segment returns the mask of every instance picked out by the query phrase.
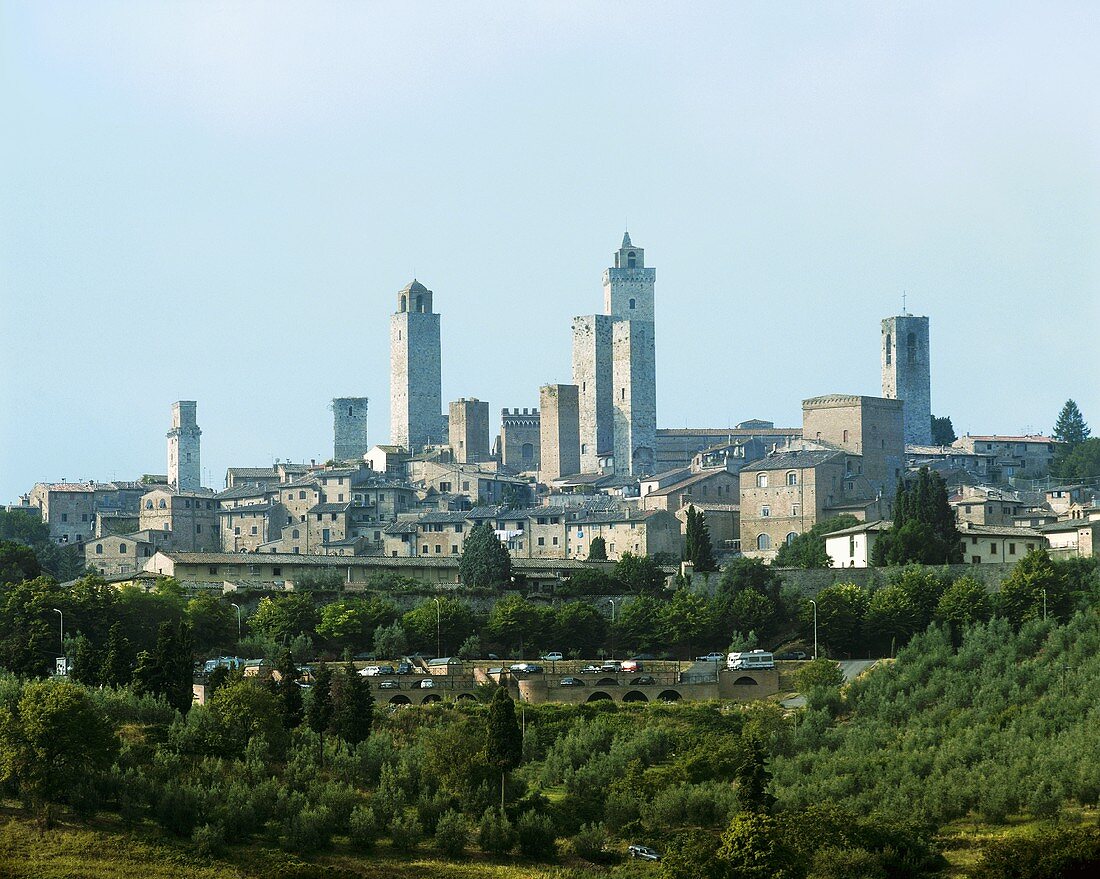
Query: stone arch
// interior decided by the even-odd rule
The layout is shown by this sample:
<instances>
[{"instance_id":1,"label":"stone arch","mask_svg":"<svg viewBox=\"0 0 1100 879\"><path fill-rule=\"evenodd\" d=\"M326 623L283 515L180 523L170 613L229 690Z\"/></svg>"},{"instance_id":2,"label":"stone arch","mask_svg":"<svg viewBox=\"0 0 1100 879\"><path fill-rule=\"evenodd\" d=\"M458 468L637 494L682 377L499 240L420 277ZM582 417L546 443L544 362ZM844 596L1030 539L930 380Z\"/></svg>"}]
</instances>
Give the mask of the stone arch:
<instances>
[{"instance_id":1,"label":"stone arch","mask_svg":"<svg viewBox=\"0 0 1100 879\"><path fill-rule=\"evenodd\" d=\"M437 694L432 693L425 696L422 700L421 704L428 704L441 702L442 698Z\"/></svg>"},{"instance_id":2,"label":"stone arch","mask_svg":"<svg viewBox=\"0 0 1100 879\"><path fill-rule=\"evenodd\" d=\"M389 699L389 704L394 705L407 705L411 704L411 700L407 696L398 694Z\"/></svg>"},{"instance_id":3,"label":"stone arch","mask_svg":"<svg viewBox=\"0 0 1100 879\"><path fill-rule=\"evenodd\" d=\"M645 694L637 690L632 690L623 695L622 702L648 702L649 700Z\"/></svg>"},{"instance_id":4,"label":"stone arch","mask_svg":"<svg viewBox=\"0 0 1100 879\"><path fill-rule=\"evenodd\" d=\"M679 692L671 689L660 692L657 698L661 701L666 703L680 701L682 697Z\"/></svg>"},{"instance_id":5,"label":"stone arch","mask_svg":"<svg viewBox=\"0 0 1100 879\"><path fill-rule=\"evenodd\" d=\"M595 691L584 701L588 702L605 701L611 701L612 698L608 693L601 691Z\"/></svg>"},{"instance_id":6,"label":"stone arch","mask_svg":"<svg viewBox=\"0 0 1100 879\"><path fill-rule=\"evenodd\" d=\"M735 686L758 686L759 682L751 677L742 675L744 676L739 677L733 682Z\"/></svg>"},{"instance_id":7,"label":"stone arch","mask_svg":"<svg viewBox=\"0 0 1100 879\"><path fill-rule=\"evenodd\" d=\"M627 254L627 260L628 264L627 267L632 269L636 267L637 260L635 252L632 251Z\"/></svg>"},{"instance_id":8,"label":"stone arch","mask_svg":"<svg viewBox=\"0 0 1100 879\"><path fill-rule=\"evenodd\" d=\"M458 701L465 700L474 701L475 697L469 693L459 693L456 697L456 702Z\"/></svg>"},{"instance_id":9,"label":"stone arch","mask_svg":"<svg viewBox=\"0 0 1100 879\"><path fill-rule=\"evenodd\" d=\"M602 678L596 682L596 686L618 686L618 681L613 678Z\"/></svg>"}]
</instances>

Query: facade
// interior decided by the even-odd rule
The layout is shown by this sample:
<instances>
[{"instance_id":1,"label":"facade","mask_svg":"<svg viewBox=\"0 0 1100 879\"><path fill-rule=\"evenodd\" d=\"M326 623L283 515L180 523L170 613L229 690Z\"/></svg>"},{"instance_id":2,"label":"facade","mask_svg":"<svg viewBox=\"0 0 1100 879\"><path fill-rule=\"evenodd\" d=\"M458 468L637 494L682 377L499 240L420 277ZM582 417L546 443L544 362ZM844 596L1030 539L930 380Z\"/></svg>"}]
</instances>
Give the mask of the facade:
<instances>
[{"instance_id":1,"label":"facade","mask_svg":"<svg viewBox=\"0 0 1100 879\"><path fill-rule=\"evenodd\" d=\"M884 319L881 323L882 344L881 349L882 397L903 401L904 438L906 444L931 445L929 321L927 317L904 314Z\"/></svg>"},{"instance_id":2,"label":"facade","mask_svg":"<svg viewBox=\"0 0 1100 879\"><path fill-rule=\"evenodd\" d=\"M158 549L169 546L171 535L161 531L139 531L134 533L122 535L108 535L91 540L84 545L85 564L105 576L114 576L139 573Z\"/></svg>"},{"instance_id":3,"label":"facade","mask_svg":"<svg viewBox=\"0 0 1100 879\"><path fill-rule=\"evenodd\" d=\"M656 439L657 447L657 470L663 471L689 465L698 454L717 446L737 446L746 462L758 460L776 448L802 436L802 428L777 428L770 422L755 420L741 423L732 428L710 428L658 429Z\"/></svg>"},{"instance_id":4,"label":"facade","mask_svg":"<svg viewBox=\"0 0 1100 879\"><path fill-rule=\"evenodd\" d=\"M604 539L608 560L618 560L626 553L637 555L653 555L666 552L679 560L682 551L681 523L674 515L662 510L646 510L640 511L623 508L609 511L580 511L569 518L566 524L566 559L587 559L592 539L599 536Z\"/></svg>"},{"instance_id":5,"label":"facade","mask_svg":"<svg viewBox=\"0 0 1100 879\"><path fill-rule=\"evenodd\" d=\"M170 532L170 548L180 551L218 551L221 547L218 529L218 503L212 493L197 491L189 492L173 491L161 488L148 492L142 497L140 515L140 531Z\"/></svg>"},{"instance_id":6,"label":"facade","mask_svg":"<svg viewBox=\"0 0 1100 879\"><path fill-rule=\"evenodd\" d=\"M803 400L803 438L808 441L818 441L830 444L862 459L856 463L856 473L866 478L875 492L882 495L887 513L892 506L897 484L905 471L905 446L902 402L894 399L853 395L827 395Z\"/></svg>"},{"instance_id":7,"label":"facade","mask_svg":"<svg viewBox=\"0 0 1100 879\"><path fill-rule=\"evenodd\" d=\"M874 546L879 535L890 528L892 522L877 520L861 523L856 526L830 533L825 538L825 548L832 567L836 568L855 567L864 568L870 565Z\"/></svg>"},{"instance_id":8,"label":"facade","mask_svg":"<svg viewBox=\"0 0 1100 879\"><path fill-rule=\"evenodd\" d=\"M354 461L361 461L370 448L367 439L367 417L369 400L365 396L351 398L334 398L332 402L334 417L334 458L337 462Z\"/></svg>"},{"instance_id":9,"label":"facade","mask_svg":"<svg viewBox=\"0 0 1100 879\"><path fill-rule=\"evenodd\" d=\"M976 486L962 486L958 493L949 498L949 504L955 510L956 518L960 523L965 522L980 525L1012 526L1025 511L1025 504L1012 493L994 489Z\"/></svg>"},{"instance_id":10,"label":"facade","mask_svg":"<svg viewBox=\"0 0 1100 879\"><path fill-rule=\"evenodd\" d=\"M1057 557L1092 557L1100 554L1100 519L1073 518L1041 526L1038 530L1044 537L1049 547L1051 554Z\"/></svg>"},{"instance_id":11,"label":"facade","mask_svg":"<svg viewBox=\"0 0 1100 879\"><path fill-rule=\"evenodd\" d=\"M172 426L167 435L168 480L170 487L178 491L185 492L197 491L201 490L200 445L201 430L197 425L197 403L193 401L178 401L172 404Z\"/></svg>"},{"instance_id":12,"label":"facade","mask_svg":"<svg viewBox=\"0 0 1100 879\"><path fill-rule=\"evenodd\" d=\"M428 445L441 443L447 436L441 429L442 416L440 315L433 312L433 293L415 280L398 292L398 310L391 318L390 336L391 354L391 444L409 449L413 454Z\"/></svg>"},{"instance_id":13,"label":"facade","mask_svg":"<svg viewBox=\"0 0 1100 879\"><path fill-rule=\"evenodd\" d=\"M550 481L564 476L580 473L585 459L581 450L581 435L582 413L580 408L581 398L579 385L545 385L540 390L540 461L544 481Z\"/></svg>"},{"instance_id":14,"label":"facade","mask_svg":"<svg viewBox=\"0 0 1100 879\"><path fill-rule=\"evenodd\" d=\"M449 441L455 460L460 463L482 463L490 460L490 442L489 403L474 398L470 399L463 398L449 403L449 417L448 421Z\"/></svg>"},{"instance_id":15,"label":"facade","mask_svg":"<svg viewBox=\"0 0 1100 879\"><path fill-rule=\"evenodd\" d=\"M633 245L628 234L624 234L621 248L614 254L614 265L603 274L604 313L573 318L573 383L579 390L581 472L597 472L601 458L613 455L616 472L642 476L657 471L654 306L655 269L644 267L644 250Z\"/></svg>"},{"instance_id":16,"label":"facade","mask_svg":"<svg viewBox=\"0 0 1100 879\"><path fill-rule=\"evenodd\" d=\"M662 509L674 513L692 504L698 505L702 503L738 504L740 480L738 474L723 468L687 474L684 478L648 492L642 499L642 506L646 509Z\"/></svg>"},{"instance_id":17,"label":"facade","mask_svg":"<svg viewBox=\"0 0 1100 879\"><path fill-rule=\"evenodd\" d=\"M962 538L963 552L963 562L973 564L998 562L1005 563L1014 563L1033 549L1045 549L1048 544L1041 531L1033 529L999 525L995 526L977 525L964 521L959 527Z\"/></svg>"},{"instance_id":18,"label":"facade","mask_svg":"<svg viewBox=\"0 0 1100 879\"><path fill-rule=\"evenodd\" d=\"M141 498L153 486L131 481L125 482L37 483L25 497L25 509L39 516L49 528L51 541L63 545L82 544L94 536L107 532L125 529L136 530Z\"/></svg>"},{"instance_id":19,"label":"facade","mask_svg":"<svg viewBox=\"0 0 1100 879\"><path fill-rule=\"evenodd\" d=\"M1046 475L1053 463L1057 441L1049 437L1038 435L1008 436L990 435L972 436L968 434L955 441L952 446L972 455L979 455L990 459L990 477L996 479L1018 476L1035 479Z\"/></svg>"},{"instance_id":20,"label":"facade","mask_svg":"<svg viewBox=\"0 0 1100 879\"><path fill-rule=\"evenodd\" d=\"M541 443L541 419L538 409L518 408L511 410L505 407L501 413L500 453L502 467L514 472L527 472L537 470L540 465Z\"/></svg>"}]
</instances>

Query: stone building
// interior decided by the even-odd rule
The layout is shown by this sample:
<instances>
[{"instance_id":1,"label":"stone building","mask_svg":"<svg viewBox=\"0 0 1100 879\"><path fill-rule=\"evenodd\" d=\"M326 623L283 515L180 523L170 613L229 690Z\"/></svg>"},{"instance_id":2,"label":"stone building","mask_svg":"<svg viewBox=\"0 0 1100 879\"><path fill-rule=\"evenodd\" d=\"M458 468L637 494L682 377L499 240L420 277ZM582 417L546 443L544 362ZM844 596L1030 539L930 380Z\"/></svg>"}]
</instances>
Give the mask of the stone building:
<instances>
[{"instance_id":1,"label":"stone building","mask_svg":"<svg viewBox=\"0 0 1100 879\"><path fill-rule=\"evenodd\" d=\"M51 540L59 544L82 544L94 536L130 526L127 530L135 530L142 496L153 486L133 481L117 482L37 483L25 497L27 509L35 511L49 528Z\"/></svg>"},{"instance_id":2,"label":"stone building","mask_svg":"<svg viewBox=\"0 0 1100 879\"><path fill-rule=\"evenodd\" d=\"M540 387L540 456L543 481L553 480L565 475L579 474L584 461L580 439L581 433L580 390L577 385L554 384Z\"/></svg>"},{"instance_id":3,"label":"stone building","mask_svg":"<svg viewBox=\"0 0 1100 879\"><path fill-rule=\"evenodd\" d=\"M490 442L489 403L474 398L450 402L448 423L449 441L455 460L459 463L482 463L490 460Z\"/></svg>"},{"instance_id":4,"label":"stone building","mask_svg":"<svg viewBox=\"0 0 1100 879\"><path fill-rule=\"evenodd\" d=\"M959 528L962 538L964 563L976 564L997 562L1004 563L1014 563L1032 550L1047 547L1047 540L1039 530L1000 525L978 525L963 521Z\"/></svg>"},{"instance_id":5,"label":"stone building","mask_svg":"<svg viewBox=\"0 0 1100 879\"><path fill-rule=\"evenodd\" d=\"M196 425L197 403L193 401L177 401L172 404L172 426L167 435L168 478L170 487L184 493L201 490L200 445L201 429Z\"/></svg>"},{"instance_id":6,"label":"stone building","mask_svg":"<svg viewBox=\"0 0 1100 879\"><path fill-rule=\"evenodd\" d=\"M988 472L992 479L1005 479L1014 475L1033 479L1046 475L1053 464L1057 441L1049 437L1038 435L1008 436L992 435L967 435L954 441L953 447L974 455L981 455L989 459Z\"/></svg>"},{"instance_id":7,"label":"stone building","mask_svg":"<svg viewBox=\"0 0 1100 879\"><path fill-rule=\"evenodd\" d=\"M502 467L514 472L527 472L537 470L540 465L541 439L540 435L541 421L538 409L517 408L512 410L504 408L501 413L500 455Z\"/></svg>"},{"instance_id":8,"label":"stone building","mask_svg":"<svg viewBox=\"0 0 1100 879\"><path fill-rule=\"evenodd\" d=\"M903 408L900 400L863 396L834 394L803 400L803 436L805 440L815 440L830 444L861 458L855 465L857 473L867 479L875 492L884 497L884 513L890 514L897 484L905 470L905 442L903 428Z\"/></svg>"},{"instance_id":9,"label":"stone building","mask_svg":"<svg viewBox=\"0 0 1100 879\"><path fill-rule=\"evenodd\" d=\"M929 323L928 317L904 314L881 320L882 347L881 352L882 394L885 398L901 400L903 404L904 437L906 444L931 445L930 368Z\"/></svg>"},{"instance_id":10,"label":"stone building","mask_svg":"<svg viewBox=\"0 0 1100 879\"><path fill-rule=\"evenodd\" d=\"M332 402L334 417L334 459L338 462L355 461L360 462L370 448L367 438L367 420L369 399L365 397L334 398Z\"/></svg>"},{"instance_id":11,"label":"stone building","mask_svg":"<svg viewBox=\"0 0 1100 879\"><path fill-rule=\"evenodd\" d=\"M391 443L408 449L414 453L431 444L438 444L446 438L446 433L441 431L442 418L440 315L433 312L433 293L415 279L398 293L398 311L391 316L390 338L391 354Z\"/></svg>"},{"instance_id":12,"label":"stone building","mask_svg":"<svg viewBox=\"0 0 1100 879\"><path fill-rule=\"evenodd\" d=\"M84 547L85 564L105 576L116 576L140 572L156 551L162 548L171 548L171 534L162 531L146 530L122 535L105 535L87 542Z\"/></svg>"},{"instance_id":13,"label":"stone building","mask_svg":"<svg viewBox=\"0 0 1100 879\"><path fill-rule=\"evenodd\" d=\"M740 457L746 462L758 460L776 448L802 436L802 428L776 428L772 422L755 420L740 423L731 428L666 428L657 430L657 467L660 472L688 465L700 453L717 447L736 446Z\"/></svg>"},{"instance_id":14,"label":"stone building","mask_svg":"<svg viewBox=\"0 0 1100 879\"><path fill-rule=\"evenodd\" d=\"M1014 493L982 486L960 486L959 491L948 499L949 504L955 512L958 522L994 526L1014 525L1017 518L1023 515L1026 506Z\"/></svg>"},{"instance_id":15,"label":"stone building","mask_svg":"<svg viewBox=\"0 0 1100 879\"><path fill-rule=\"evenodd\" d=\"M705 503L738 504L740 480L738 474L723 468L690 473L682 478L648 492L641 498L643 509L660 509L675 513L691 504L699 505Z\"/></svg>"},{"instance_id":16,"label":"stone building","mask_svg":"<svg viewBox=\"0 0 1100 879\"><path fill-rule=\"evenodd\" d=\"M218 505L212 493L203 491L173 491L166 489L155 489L142 496L140 515L140 531L154 530L171 533L169 548L182 551L216 551L221 549L218 527Z\"/></svg>"},{"instance_id":17,"label":"stone building","mask_svg":"<svg viewBox=\"0 0 1100 879\"><path fill-rule=\"evenodd\" d=\"M637 555L652 555L667 553L679 559L682 552L681 522L672 514L663 510L633 510L627 506L612 510L579 511L570 517L566 524L566 559L587 559L592 539L599 536L604 539L608 560L619 560L625 552Z\"/></svg>"},{"instance_id":18,"label":"stone building","mask_svg":"<svg viewBox=\"0 0 1100 879\"><path fill-rule=\"evenodd\" d=\"M614 265L603 272L604 313L573 318L573 384L578 387L581 472L597 472L601 458L613 454L616 472L645 476L656 471L656 407L654 305L655 269L644 267L644 250L633 245L628 234L624 234L621 248L614 254Z\"/></svg>"}]
</instances>

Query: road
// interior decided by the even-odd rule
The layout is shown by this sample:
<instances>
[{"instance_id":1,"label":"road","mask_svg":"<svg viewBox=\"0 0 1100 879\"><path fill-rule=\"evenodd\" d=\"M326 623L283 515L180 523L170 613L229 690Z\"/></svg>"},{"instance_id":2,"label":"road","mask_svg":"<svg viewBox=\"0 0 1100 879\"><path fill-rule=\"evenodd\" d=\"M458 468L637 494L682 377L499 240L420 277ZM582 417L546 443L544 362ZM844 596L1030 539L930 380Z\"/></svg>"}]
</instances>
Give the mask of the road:
<instances>
[{"instance_id":1,"label":"road","mask_svg":"<svg viewBox=\"0 0 1100 879\"><path fill-rule=\"evenodd\" d=\"M844 683L850 682L877 663L878 660L847 660L838 662L844 676ZM801 695L797 695L780 702L783 708L799 708L806 706L806 698Z\"/></svg>"}]
</instances>

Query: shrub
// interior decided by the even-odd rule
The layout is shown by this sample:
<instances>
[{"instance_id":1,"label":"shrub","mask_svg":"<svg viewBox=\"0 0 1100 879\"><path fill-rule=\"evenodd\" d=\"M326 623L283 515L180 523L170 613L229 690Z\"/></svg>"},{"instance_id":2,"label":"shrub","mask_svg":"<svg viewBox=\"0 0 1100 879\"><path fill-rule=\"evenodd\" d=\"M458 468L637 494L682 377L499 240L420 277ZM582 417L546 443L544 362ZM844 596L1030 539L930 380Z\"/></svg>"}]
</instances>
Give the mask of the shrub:
<instances>
[{"instance_id":1,"label":"shrub","mask_svg":"<svg viewBox=\"0 0 1100 879\"><path fill-rule=\"evenodd\" d=\"M517 823L517 834L520 852L527 857L540 860L551 860L557 857L556 836L553 825L548 816L532 811L528 811L523 814Z\"/></svg>"},{"instance_id":2,"label":"shrub","mask_svg":"<svg viewBox=\"0 0 1100 879\"><path fill-rule=\"evenodd\" d=\"M201 799L197 791L191 787L169 782L161 791L156 801L155 816L158 823L166 830L180 837L186 837L191 835L196 824L201 806Z\"/></svg>"},{"instance_id":3,"label":"shrub","mask_svg":"<svg viewBox=\"0 0 1100 879\"><path fill-rule=\"evenodd\" d=\"M390 828L390 835L393 847L397 851L404 853L410 852L417 848L423 834L421 826L417 818L410 814L398 815L392 822Z\"/></svg>"},{"instance_id":4,"label":"shrub","mask_svg":"<svg viewBox=\"0 0 1100 879\"><path fill-rule=\"evenodd\" d=\"M602 824L586 824L575 834L572 840L573 851L577 856L594 863L599 863L607 858L605 847L608 840L608 835Z\"/></svg>"},{"instance_id":5,"label":"shrub","mask_svg":"<svg viewBox=\"0 0 1100 879\"><path fill-rule=\"evenodd\" d=\"M219 823L206 824L196 827L192 835L193 850L202 857L210 857L219 854L224 848L226 840L224 829Z\"/></svg>"},{"instance_id":6,"label":"shrub","mask_svg":"<svg viewBox=\"0 0 1100 879\"><path fill-rule=\"evenodd\" d=\"M509 853L515 845L515 833L511 823L498 807L488 807L484 813L479 824L478 833L478 844L483 852L500 855Z\"/></svg>"},{"instance_id":7,"label":"shrub","mask_svg":"<svg viewBox=\"0 0 1100 879\"><path fill-rule=\"evenodd\" d=\"M454 810L449 810L439 818L435 831L435 845L439 852L448 858L455 859L462 855L468 843L470 834L468 822L462 814Z\"/></svg>"},{"instance_id":8,"label":"shrub","mask_svg":"<svg viewBox=\"0 0 1100 879\"><path fill-rule=\"evenodd\" d=\"M349 817L348 833L351 844L357 850L364 852L371 850L374 846L378 831L375 814L370 807L361 806L354 809Z\"/></svg>"},{"instance_id":9,"label":"shrub","mask_svg":"<svg viewBox=\"0 0 1100 879\"><path fill-rule=\"evenodd\" d=\"M313 852L327 848L330 844L333 831L333 819L330 810L323 806L304 808L287 823L284 844L287 849L303 853Z\"/></svg>"},{"instance_id":10,"label":"shrub","mask_svg":"<svg viewBox=\"0 0 1100 879\"><path fill-rule=\"evenodd\" d=\"M1093 875L1096 865L1100 860L1100 827L1082 827L1050 830L1027 836L1015 836L992 842L986 849L974 873L975 879L1046 879L1050 877L1067 877L1071 879Z\"/></svg>"},{"instance_id":11,"label":"shrub","mask_svg":"<svg viewBox=\"0 0 1100 879\"><path fill-rule=\"evenodd\" d=\"M433 795L423 794L418 800L416 806L418 819L425 833L434 835L438 823L441 817L449 808L450 804L448 798L443 794L438 792Z\"/></svg>"}]
</instances>

